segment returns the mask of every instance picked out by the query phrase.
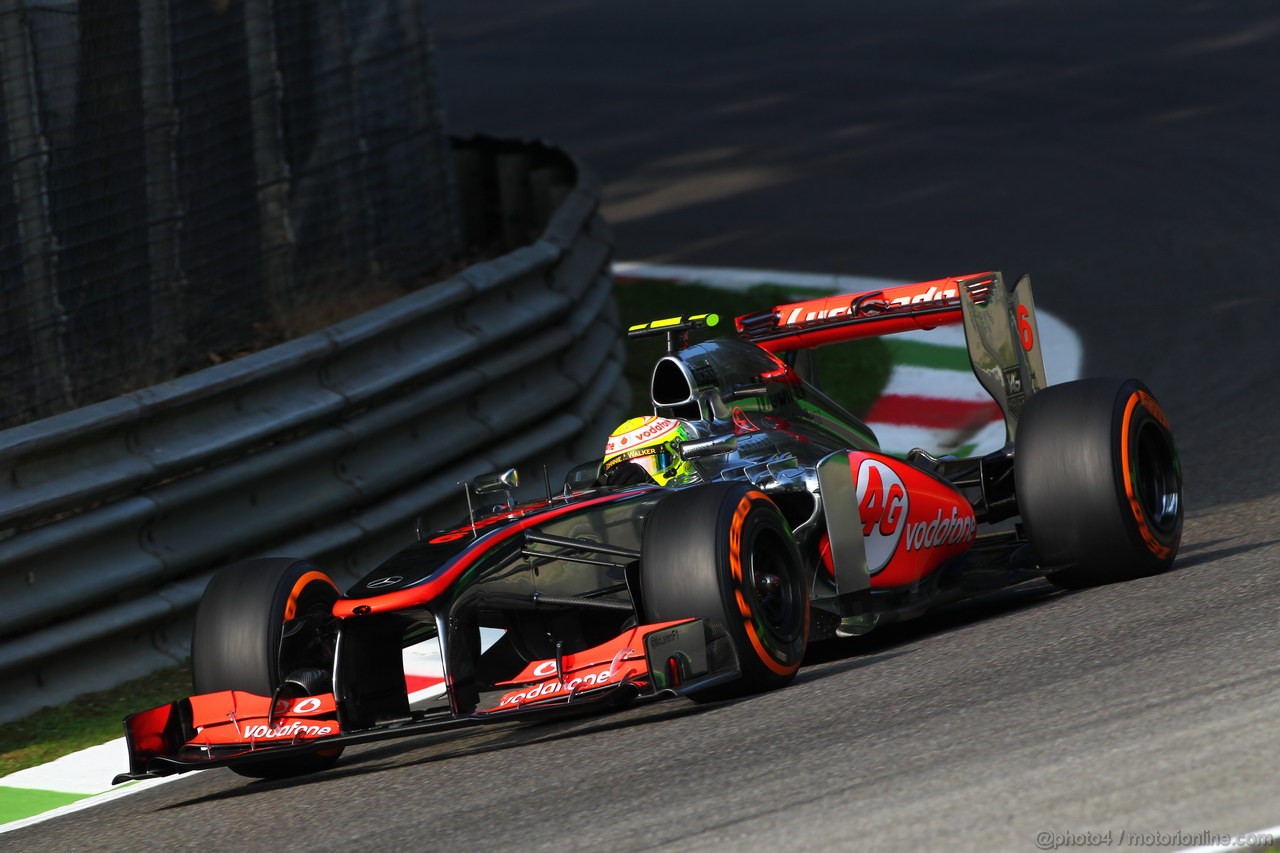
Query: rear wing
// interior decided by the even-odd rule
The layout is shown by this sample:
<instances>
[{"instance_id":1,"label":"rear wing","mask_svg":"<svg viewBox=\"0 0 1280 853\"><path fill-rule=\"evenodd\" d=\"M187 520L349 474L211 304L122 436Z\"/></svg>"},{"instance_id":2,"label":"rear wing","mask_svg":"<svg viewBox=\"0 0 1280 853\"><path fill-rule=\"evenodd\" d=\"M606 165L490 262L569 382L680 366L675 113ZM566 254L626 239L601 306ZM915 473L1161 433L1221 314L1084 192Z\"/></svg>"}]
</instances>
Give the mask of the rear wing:
<instances>
[{"instance_id":1,"label":"rear wing","mask_svg":"<svg viewBox=\"0 0 1280 853\"><path fill-rule=\"evenodd\" d=\"M1047 384L1029 276L1023 276L1014 284L1007 287L1000 271L896 286L880 290L826 297L786 304L736 318L739 335L773 353L813 348L829 344L963 322L971 366L976 376L1004 413L1008 442L1014 440L1021 411L1027 397Z\"/></svg>"}]
</instances>

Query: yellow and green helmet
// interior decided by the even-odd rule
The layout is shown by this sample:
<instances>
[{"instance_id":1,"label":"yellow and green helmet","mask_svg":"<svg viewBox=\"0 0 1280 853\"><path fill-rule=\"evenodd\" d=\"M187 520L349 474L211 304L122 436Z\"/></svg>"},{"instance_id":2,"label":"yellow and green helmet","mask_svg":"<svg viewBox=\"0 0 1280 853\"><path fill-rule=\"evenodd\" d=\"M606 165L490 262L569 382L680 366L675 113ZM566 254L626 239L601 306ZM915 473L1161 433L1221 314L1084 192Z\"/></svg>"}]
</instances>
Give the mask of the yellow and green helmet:
<instances>
[{"instance_id":1,"label":"yellow and green helmet","mask_svg":"<svg viewBox=\"0 0 1280 853\"><path fill-rule=\"evenodd\" d=\"M625 462L633 463L645 470L656 483L664 485L677 478L697 471L692 464L683 460L677 451L677 442L696 438L693 428L683 421L650 415L627 420L616 428L607 440L603 465L604 473Z\"/></svg>"}]
</instances>

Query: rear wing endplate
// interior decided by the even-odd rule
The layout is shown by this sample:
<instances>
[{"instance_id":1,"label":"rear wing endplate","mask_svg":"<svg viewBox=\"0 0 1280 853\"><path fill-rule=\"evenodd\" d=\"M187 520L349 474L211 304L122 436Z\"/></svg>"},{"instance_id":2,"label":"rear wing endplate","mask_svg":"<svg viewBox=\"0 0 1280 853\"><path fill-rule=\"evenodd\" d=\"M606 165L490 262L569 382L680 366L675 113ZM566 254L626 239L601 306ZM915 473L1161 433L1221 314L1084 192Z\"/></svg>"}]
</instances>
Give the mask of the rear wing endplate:
<instances>
[{"instance_id":1,"label":"rear wing endplate","mask_svg":"<svg viewBox=\"0 0 1280 853\"><path fill-rule=\"evenodd\" d=\"M1006 426L1007 444L1014 441L1022 408L1029 396L1047 385L1032 292L1030 276L1024 275L1011 287L1006 287L1001 272L995 272L958 279L966 341L972 369L978 380L1002 409Z\"/></svg>"}]
</instances>

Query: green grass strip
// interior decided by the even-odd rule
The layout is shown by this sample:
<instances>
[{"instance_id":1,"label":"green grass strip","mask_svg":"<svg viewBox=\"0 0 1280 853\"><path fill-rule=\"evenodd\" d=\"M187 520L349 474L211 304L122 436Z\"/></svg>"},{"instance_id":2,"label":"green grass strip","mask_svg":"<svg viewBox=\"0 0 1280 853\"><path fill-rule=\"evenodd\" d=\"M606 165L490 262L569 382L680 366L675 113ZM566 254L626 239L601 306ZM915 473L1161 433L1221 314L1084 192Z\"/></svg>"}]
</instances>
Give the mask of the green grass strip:
<instances>
[{"instance_id":1,"label":"green grass strip","mask_svg":"<svg viewBox=\"0 0 1280 853\"><path fill-rule=\"evenodd\" d=\"M0 725L0 778L18 770L40 765L77 750L107 742L124 735L122 720L125 715L165 704L189 695L192 689L190 669L186 665L159 671L108 690L82 696L57 708L45 708L19 720Z\"/></svg>"},{"instance_id":2,"label":"green grass strip","mask_svg":"<svg viewBox=\"0 0 1280 853\"><path fill-rule=\"evenodd\" d=\"M34 816L83 799L88 795L30 789L23 789L0 786L0 824Z\"/></svg>"},{"instance_id":3,"label":"green grass strip","mask_svg":"<svg viewBox=\"0 0 1280 853\"><path fill-rule=\"evenodd\" d=\"M881 339L888 348L895 364L969 372L971 368L967 351L964 347L947 346L904 340L897 340L891 337Z\"/></svg>"}]
</instances>

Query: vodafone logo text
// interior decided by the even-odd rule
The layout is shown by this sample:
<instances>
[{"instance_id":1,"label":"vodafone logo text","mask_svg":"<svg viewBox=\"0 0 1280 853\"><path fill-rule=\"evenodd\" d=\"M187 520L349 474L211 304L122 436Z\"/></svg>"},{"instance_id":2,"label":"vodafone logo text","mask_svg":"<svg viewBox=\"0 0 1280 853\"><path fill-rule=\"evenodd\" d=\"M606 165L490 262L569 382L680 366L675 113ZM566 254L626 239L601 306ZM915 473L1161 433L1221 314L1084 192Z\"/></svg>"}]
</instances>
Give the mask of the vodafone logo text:
<instances>
[{"instance_id":1,"label":"vodafone logo text","mask_svg":"<svg viewBox=\"0 0 1280 853\"><path fill-rule=\"evenodd\" d=\"M952 508L949 516L944 516L943 511L939 508L936 519L909 525L904 537L907 550L911 551L971 542L974 538L976 531L976 522L972 516L961 516L956 507Z\"/></svg>"},{"instance_id":2,"label":"vodafone logo text","mask_svg":"<svg viewBox=\"0 0 1280 853\"><path fill-rule=\"evenodd\" d=\"M527 689L506 694L500 700L499 707L506 707L545 698L570 694L575 690L601 686L610 682L617 674L611 666L598 671L568 679L563 683L557 680L545 682ZM554 662L550 662L552 672L554 672Z\"/></svg>"},{"instance_id":3,"label":"vodafone logo text","mask_svg":"<svg viewBox=\"0 0 1280 853\"><path fill-rule=\"evenodd\" d=\"M335 733L335 729L331 725L309 724L295 721L289 724L281 724L274 727L269 727L265 725L253 725L245 727L243 731L243 737L250 739L269 739L303 737L318 737Z\"/></svg>"},{"instance_id":4,"label":"vodafone logo text","mask_svg":"<svg viewBox=\"0 0 1280 853\"><path fill-rule=\"evenodd\" d=\"M650 416L642 426L628 433L610 436L606 444L606 454L614 453L627 447L642 443L661 436L673 430L678 424L677 420Z\"/></svg>"}]
</instances>

